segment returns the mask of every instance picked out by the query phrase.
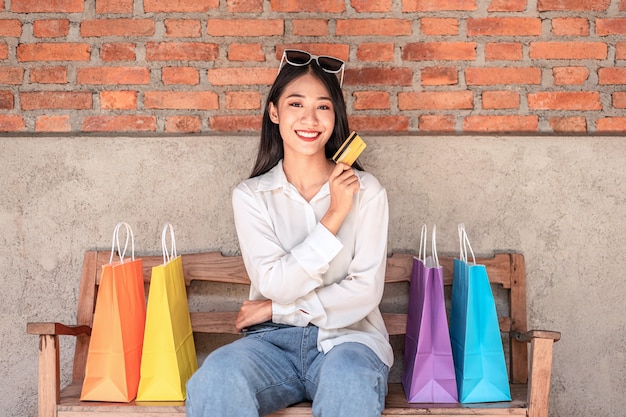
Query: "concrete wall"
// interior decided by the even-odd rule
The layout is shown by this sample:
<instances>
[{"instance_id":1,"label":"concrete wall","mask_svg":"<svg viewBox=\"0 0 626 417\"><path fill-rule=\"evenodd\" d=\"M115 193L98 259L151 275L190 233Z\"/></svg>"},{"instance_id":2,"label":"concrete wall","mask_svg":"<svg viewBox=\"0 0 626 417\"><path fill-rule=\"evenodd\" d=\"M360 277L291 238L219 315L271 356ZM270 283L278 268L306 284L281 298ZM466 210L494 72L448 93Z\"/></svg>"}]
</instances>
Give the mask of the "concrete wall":
<instances>
[{"instance_id":1,"label":"concrete wall","mask_svg":"<svg viewBox=\"0 0 626 417\"><path fill-rule=\"evenodd\" d=\"M388 190L391 214L389 249L417 249L421 222L437 223L439 253L457 253L456 224L464 221L476 253L485 255L504 250L516 250L526 255L529 327L562 331L563 338L555 347L551 408L551 417L618 416L626 387L624 346L626 341L623 301L626 294L624 243L626 236L626 144L618 137L423 137L362 135L369 145L362 159L368 170L376 174ZM221 250L228 255L238 252L230 205L230 191L249 172L256 148L256 136L197 136L193 137L160 137L0 138L0 399L0 416L27 417L36 416L37 338L24 333L27 321L73 321L83 252L87 249L108 249L114 224L124 219L134 228L138 254L158 254L161 227L166 220L175 223L178 251ZM63 340L63 366L67 368L70 341Z\"/></svg>"}]
</instances>

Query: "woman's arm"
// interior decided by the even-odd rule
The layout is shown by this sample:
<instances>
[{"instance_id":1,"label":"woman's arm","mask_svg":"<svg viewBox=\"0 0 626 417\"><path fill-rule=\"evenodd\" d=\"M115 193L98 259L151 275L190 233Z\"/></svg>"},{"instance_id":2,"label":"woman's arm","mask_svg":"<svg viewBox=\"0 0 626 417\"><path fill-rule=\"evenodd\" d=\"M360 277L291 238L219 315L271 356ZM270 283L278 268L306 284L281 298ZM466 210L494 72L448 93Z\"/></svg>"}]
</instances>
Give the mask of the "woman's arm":
<instances>
[{"instance_id":1,"label":"woman's arm","mask_svg":"<svg viewBox=\"0 0 626 417\"><path fill-rule=\"evenodd\" d=\"M233 191L234 218L240 246L245 264L252 284L265 298L281 304L289 304L309 293L323 284L323 275L328 269L329 263L343 247L339 239L321 224L316 224L310 233L287 252L277 234L277 220L270 215L268 205L277 204L276 201L264 201L262 195L249 189L247 185L242 184ZM294 213L282 212L280 207L272 207L274 211L286 218L278 219L284 223ZM292 221L303 221L305 219L297 218Z\"/></svg>"},{"instance_id":2,"label":"woman's arm","mask_svg":"<svg viewBox=\"0 0 626 417\"><path fill-rule=\"evenodd\" d=\"M279 305L275 302L273 306L273 320L280 323L302 325L312 323L324 329L337 329L347 327L361 320L378 307L383 295L387 253L388 207L386 192L380 187L373 197L361 203L358 208L356 227L354 231L354 254L344 280L322 287L318 287L289 305Z\"/></svg>"}]
</instances>

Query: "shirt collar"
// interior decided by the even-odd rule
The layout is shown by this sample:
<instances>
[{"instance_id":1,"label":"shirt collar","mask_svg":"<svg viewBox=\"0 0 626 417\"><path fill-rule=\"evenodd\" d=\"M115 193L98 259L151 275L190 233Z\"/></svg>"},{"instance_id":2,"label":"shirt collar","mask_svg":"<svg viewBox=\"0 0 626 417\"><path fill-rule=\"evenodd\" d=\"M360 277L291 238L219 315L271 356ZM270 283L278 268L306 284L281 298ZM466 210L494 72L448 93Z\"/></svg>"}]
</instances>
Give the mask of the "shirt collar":
<instances>
[{"instance_id":1,"label":"shirt collar","mask_svg":"<svg viewBox=\"0 0 626 417\"><path fill-rule=\"evenodd\" d=\"M273 168L266 173L261 176L257 185L257 191L269 191L281 188L286 189L290 189L292 186L288 181L284 172L283 165L283 160L281 159ZM363 182L360 177L360 189L364 188ZM327 183L323 186L327 188ZM358 171L357 172L357 176L359 176Z\"/></svg>"},{"instance_id":2,"label":"shirt collar","mask_svg":"<svg viewBox=\"0 0 626 417\"><path fill-rule=\"evenodd\" d=\"M260 177L257 187L257 191L268 191L280 188L284 188L287 187L288 183L285 173L284 174L282 158L274 167Z\"/></svg>"}]
</instances>

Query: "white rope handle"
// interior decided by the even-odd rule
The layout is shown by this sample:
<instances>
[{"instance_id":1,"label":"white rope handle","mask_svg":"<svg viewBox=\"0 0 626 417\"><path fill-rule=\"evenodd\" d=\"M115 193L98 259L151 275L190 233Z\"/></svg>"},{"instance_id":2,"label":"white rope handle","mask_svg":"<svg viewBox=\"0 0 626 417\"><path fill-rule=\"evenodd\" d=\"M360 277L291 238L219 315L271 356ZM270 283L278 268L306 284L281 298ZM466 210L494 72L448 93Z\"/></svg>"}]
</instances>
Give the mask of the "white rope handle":
<instances>
[{"instance_id":1,"label":"white rope handle","mask_svg":"<svg viewBox=\"0 0 626 417\"><path fill-rule=\"evenodd\" d=\"M420 243L420 247L417 259L421 260L424 263L426 263L427 251L427 225L423 223L421 231ZM440 266L437 253L436 244L436 225L433 225L431 249L432 258L434 262L434 267L439 268Z\"/></svg>"},{"instance_id":2,"label":"white rope handle","mask_svg":"<svg viewBox=\"0 0 626 417\"><path fill-rule=\"evenodd\" d=\"M432 247L432 254L434 262L434 267L439 268L440 266L438 258L437 250L436 245L436 225L433 225L432 238L432 243L431 241Z\"/></svg>"},{"instance_id":3,"label":"white rope handle","mask_svg":"<svg viewBox=\"0 0 626 417\"><path fill-rule=\"evenodd\" d=\"M460 223L458 225L459 246L459 259L462 261L466 261L467 255L464 251L463 244L463 236L464 224Z\"/></svg>"},{"instance_id":4,"label":"white rope handle","mask_svg":"<svg viewBox=\"0 0 626 417\"><path fill-rule=\"evenodd\" d=\"M111 254L109 263L112 263L115 252L116 245L117 243L117 252L121 263L123 263L126 251L128 248L129 239L131 242L131 258L134 262L135 256L134 252L135 248L134 243L134 236L131 227L125 222L121 222L116 225L113 233ZM124 226L126 231L126 238L124 248L122 251L119 238L119 233L122 226Z\"/></svg>"},{"instance_id":5,"label":"white rope handle","mask_svg":"<svg viewBox=\"0 0 626 417\"><path fill-rule=\"evenodd\" d=\"M422 226L420 240L420 246L418 254L418 259L422 261L423 262L425 262L426 257L427 235L427 226L428 225L424 224Z\"/></svg>"},{"instance_id":6,"label":"white rope handle","mask_svg":"<svg viewBox=\"0 0 626 417\"><path fill-rule=\"evenodd\" d=\"M172 224L166 223L163 229L162 234L162 240L163 262L164 265L170 262L171 259L176 259L177 255L176 245L174 231ZM168 251L166 240L168 229L170 233L170 251Z\"/></svg>"},{"instance_id":7,"label":"white rope handle","mask_svg":"<svg viewBox=\"0 0 626 417\"><path fill-rule=\"evenodd\" d=\"M468 254L467 249L469 248L472 258L473 264L476 265L475 256L465 229L465 225L461 222L458 226L459 237L460 251L460 260L467 262L468 260Z\"/></svg>"}]
</instances>

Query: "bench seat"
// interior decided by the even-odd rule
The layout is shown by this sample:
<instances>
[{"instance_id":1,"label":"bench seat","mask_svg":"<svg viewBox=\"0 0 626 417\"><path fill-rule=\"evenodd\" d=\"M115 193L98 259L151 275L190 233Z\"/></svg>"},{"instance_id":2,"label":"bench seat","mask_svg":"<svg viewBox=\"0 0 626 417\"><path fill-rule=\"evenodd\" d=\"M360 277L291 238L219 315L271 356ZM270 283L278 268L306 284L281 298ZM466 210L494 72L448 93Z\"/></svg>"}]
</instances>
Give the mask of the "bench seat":
<instances>
[{"instance_id":1,"label":"bench seat","mask_svg":"<svg viewBox=\"0 0 626 417\"><path fill-rule=\"evenodd\" d=\"M482 409L479 414L489 416L526 416L526 398L527 384L513 384L511 388L512 402L472 404L471 407L458 404L407 404L402 386L398 383L391 383L386 401L386 409L382 415L389 417L406 416L433 415L442 417L449 416L477 416L476 409ZM80 395L82 384L74 383L62 390L58 410L58 417L101 417L111 415L129 417L185 417L185 412L184 402L165 402L121 403L82 402L77 399ZM271 415L276 417L297 416L312 416L309 403L302 403L277 412Z\"/></svg>"}]
</instances>

